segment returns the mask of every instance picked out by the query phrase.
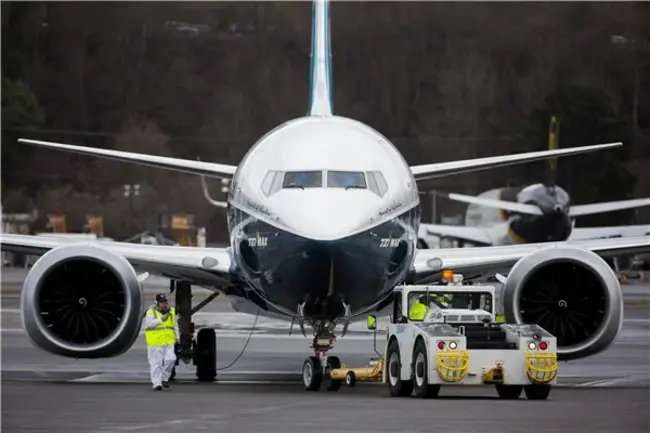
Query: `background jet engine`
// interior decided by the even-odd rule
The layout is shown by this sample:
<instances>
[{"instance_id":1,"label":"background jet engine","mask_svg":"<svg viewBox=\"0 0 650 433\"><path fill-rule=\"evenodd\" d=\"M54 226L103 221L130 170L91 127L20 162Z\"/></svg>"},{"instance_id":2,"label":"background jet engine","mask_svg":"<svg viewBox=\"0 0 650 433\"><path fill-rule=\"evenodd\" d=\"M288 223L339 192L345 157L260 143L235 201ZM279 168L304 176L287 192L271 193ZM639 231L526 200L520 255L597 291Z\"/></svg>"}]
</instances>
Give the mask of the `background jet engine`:
<instances>
[{"instance_id":1,"label":"background jet engine","mask_svg":"<svg viewBox=\"0 0 650 433\"><path fill-rule=\"evenodd\" d=\"M509 274L502 293L506 321L510 323L527 324L537 324L556 336L558 344L558 359L568 360L580 358L595 354L607 348L614 340L621 328L623 319L623 299L619 283L614 273L602 258L590 251L565 246L545 248L534 252L518 261Z\"/></svg>"},{"instance_id":2,"label":"background jet engine","mask_svg":"<svg viewBox=\"0 0 650 433\"><path fill-rule=\"evenodd\" d=\"M50 250L35 263L24 282L21 298L23 325L32 342L37 346L51 353L74 358L101 358L119 355L129 349L138 337L142 323L144 296L134 268L123 256L110 252L98 245L68 245Z\"/></svg>"}]
</instances>

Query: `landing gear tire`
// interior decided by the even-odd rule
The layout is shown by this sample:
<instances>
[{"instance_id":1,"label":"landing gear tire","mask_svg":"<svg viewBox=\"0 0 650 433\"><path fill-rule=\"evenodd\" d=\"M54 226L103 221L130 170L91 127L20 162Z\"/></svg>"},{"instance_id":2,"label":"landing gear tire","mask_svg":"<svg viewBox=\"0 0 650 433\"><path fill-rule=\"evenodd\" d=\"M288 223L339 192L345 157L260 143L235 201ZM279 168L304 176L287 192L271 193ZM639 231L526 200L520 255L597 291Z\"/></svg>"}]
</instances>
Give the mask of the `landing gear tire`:
<instances>
[{"instance_id":1,"label":"landing gear tire","mask_svg":"<svg viewBox=\"0 0 650 433\"><path fill-rule=\"evenodd\" d=\"M403 381L400 379L401 375L401 362L399 348L397 340L392 340L389 345L387 353L387 370L389 394L394 397L405 397L410 396L413 390L413 380Z\"/></svg>"},{"instance_id":2,"label":"landing gear tire","mask_svg":"<svg viewBox=\"0 0 650 433\"><path fill-rule=\"evenodd\" d=\"M321 364L319 360L313 356L309 356L305 361L302 369L303 383L306 390L311 391L318 391L320 388L323 381L323 372Z\"/></svg>"},{"instance_id":3,"label":"landing gear tire","mask_svg":"<svg viewBox=\"0 0 650 433\"><path fill-rule=\"evenodd\" d=\"M527 399L534 400L546 400L550 393L551 389L551 385L530 385L523 388Z\"/></svg>"},{"instance_id":4,"label":"landing gear tire","mask_svg":"<svg viewBox=\"0 0 650 433\"><path fill-rule=\"evenodd\" d=\"M345 378L346 384L350 387L354 387L356 384L356 376L354 372L353 371L349 371L346 376L346 380Z\"/></svg>"},{"instance_id":5,"label":"landing gear tire","mask_svg":"<svg viewBox=\"0 0 650 433\"><path fill-rule=\"evenodd\" d=\"M197 340L195 351L195 355L196 375L199 381L213 381L217 375L216 367L217 355L217 347L215 330L210 328L203 328L198 331Z\"/></svg>"},{"instance_id":6,"label":"landing gear tire","mask_svg":"<svg viewBox=\"0 0 650 433\"><path fill-rule=\"evenodd\" d=\"M335 356L328 356L327 358L325 371L324 378L325 389L329 391L337 391L341 388L342 384L342 380L333 380L330 375L330 370L341 368L341 363L339 358Z\"/></svg>"},{"instance_id":7,"label":"landing gear tire","mask_svg":"<svg viewBox=\"0 0 650 433\"><path fill-rule=\"evenodd\" d=\"M513 385L496 385L496 389L498 394L501 399L505 399L510 400L518 399L522 391L523 386Z\"/></svg>"},{"instance_id":8,"label":"landing gear tire","mask_svg":"<svg viewBox=\"0 0 650 433\"><path fill-rule=\"evenodd\" d=\"M413 354L414 363L412 364L413 390L413 396L419 398L434 398L438 396L440 389L440 385L432 385L428 384L428 373L429 371L426 346L422 340L418 340Z\"/></svg>"}]
</instances>

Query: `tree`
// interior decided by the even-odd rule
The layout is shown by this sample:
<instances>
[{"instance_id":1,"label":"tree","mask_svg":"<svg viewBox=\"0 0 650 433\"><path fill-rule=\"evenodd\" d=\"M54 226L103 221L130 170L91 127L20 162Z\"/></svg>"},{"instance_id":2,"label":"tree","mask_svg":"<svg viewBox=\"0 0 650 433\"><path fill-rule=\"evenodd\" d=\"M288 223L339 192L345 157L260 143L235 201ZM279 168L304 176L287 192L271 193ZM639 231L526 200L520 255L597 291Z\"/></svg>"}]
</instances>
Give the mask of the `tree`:
<instances>
[{"instance_id":1,"label":"tree","mask_svg":"<svg viewBox=\"0 0 650 433\"><path fill-rule=\"evenodd\" d=\"M610 99L601 89L578 85L570 85L558 89L547 96L543 107L535 108L531 116L528 134L536 144L538 149L546 148L548 141L548 128L551 115L555 115L560 122L558 147L565 148L615 142L624 142L623 147L572 157L558 159L556 183L569 191L574 204L630 199L637 178L626 169L627 161L631 155L631 147L624 117L613 108ZM630 210L580 218L578 222L580 226L595 225L608 225L628 223ZM546 165L538 167L536 178L547 180Z\"/></svg>"},{"instance_id":2,"label":"tree","mask_svg":"<svg viewBox=\"0 0 650 433\"><path fill-rule=\"evenodd\" d=\"M11 187L11 175L14 170L21 170L20 166L25 160L29 153L28 146L18 144L17 139L31 129L42 127L45 121L45 114L36 96L31 90L28 84L21 80L13 80L4 78L2 84L2 140L3 144L2 155L2 172L3 186Z\"/></svg>"}]
</instances>

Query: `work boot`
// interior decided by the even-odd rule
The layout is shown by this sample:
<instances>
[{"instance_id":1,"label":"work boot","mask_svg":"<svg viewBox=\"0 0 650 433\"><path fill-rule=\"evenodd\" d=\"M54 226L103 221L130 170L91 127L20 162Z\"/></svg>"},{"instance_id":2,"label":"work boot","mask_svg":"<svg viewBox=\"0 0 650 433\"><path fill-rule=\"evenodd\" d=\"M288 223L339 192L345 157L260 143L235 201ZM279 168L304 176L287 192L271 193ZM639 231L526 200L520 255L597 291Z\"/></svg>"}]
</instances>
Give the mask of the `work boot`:
<instances>
[{"instance_id":1,"label":"work boot","mask_svg":"<svg viewBox=\"0 0 650 433\"><path fill-rule=\"evenodd\" d=\"M162 384L164 388L169 388L170 386L168 381L163 381Z\"/></svg>"},{"instance_id":2,"label":"work boot","mask_svg":"<svg viewBox=\"0 0 650 433\"><path fill-rule=\"evenodd\" d=\"M158 391L162 390L162 386L161 385L157 385L153 387L153 390Z\"/></svg>"}]
</instances>

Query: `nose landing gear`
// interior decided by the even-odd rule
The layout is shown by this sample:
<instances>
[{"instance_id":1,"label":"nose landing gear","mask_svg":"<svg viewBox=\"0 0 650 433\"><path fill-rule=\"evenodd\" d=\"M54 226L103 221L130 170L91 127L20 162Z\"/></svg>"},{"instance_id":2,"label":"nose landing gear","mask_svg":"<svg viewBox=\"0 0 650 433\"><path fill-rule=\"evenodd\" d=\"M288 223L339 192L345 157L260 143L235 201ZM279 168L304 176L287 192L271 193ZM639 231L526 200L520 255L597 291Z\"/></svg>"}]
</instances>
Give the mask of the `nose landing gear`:
<instances>
[{"instance_id":1,"label":"nose landing gear","mask_svg":"<svg viewBox=\"0 0 650 433\"><path fill-rule=\"evenodd\" d=\"M306 390L311 391L318 391L324 383L327 391L337 391L342 387L343 380L331 378L330 371L341 368L342 364L339 358L335 356L328 356L327 354L334 346L336 338L333 332L338 322L324 320L313 323L314 334L313 341L310 347L314 350L314 355L307 358L303 363L302 372L303 383ZM343 316L343 329L342 336L346 334L351 317L349 305L345 305L345 313ZM299 309L299 321L303 320L302 309ZM302 323L300 328L304 329Z\"/></svg>"}]
</instances>

